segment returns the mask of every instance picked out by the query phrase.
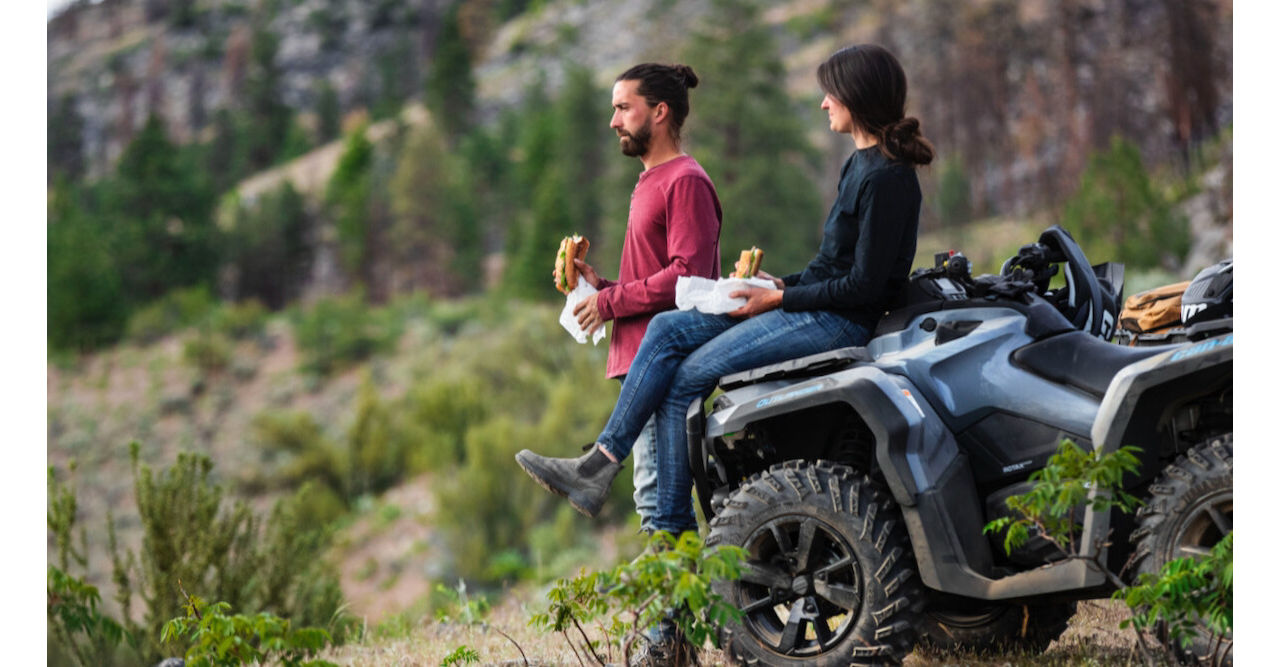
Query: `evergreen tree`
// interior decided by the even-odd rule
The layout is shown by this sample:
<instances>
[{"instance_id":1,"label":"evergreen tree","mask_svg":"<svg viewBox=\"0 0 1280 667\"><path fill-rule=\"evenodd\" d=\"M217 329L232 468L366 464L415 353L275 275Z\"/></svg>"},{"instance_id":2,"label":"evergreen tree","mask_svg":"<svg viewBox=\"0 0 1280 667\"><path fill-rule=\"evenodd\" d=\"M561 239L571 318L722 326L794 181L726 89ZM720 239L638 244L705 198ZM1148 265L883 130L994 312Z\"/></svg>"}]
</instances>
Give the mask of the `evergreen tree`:
<instances>
[{"instance_id":1,"label":"evergreen tree","mask_svg":"<svg viewBox=\"0 0 1280 667\"><path fill-rule=\"evenodd\" d=\"M340 103L336 91L326 79L321 85L317 97L317 139L318 143L326 143L338 137L341 131L341 112Z\"/></svg>"},{"instance_id":2,"label":"evergreen tree","mask_svg":"<svg viewBox=\"0 0 1280 667\"><path fill-rule=\"evenodd\" d=\"M170 141L160 120L152 115L121 157L109 193L109 213L117 227L115 252L126 290L132 300L144 300L157 297L175 287L212 283L218 261L217 251L218 239L211 217L214 196L203 176L191 150L181 150Z\"/></svg>"},{"instance_id":3,"label":"evergreen tree","mask_svg":"<svg viewBox=\"0 0 1280 667\"><path fill-rule=\"evenodd\" d=\"M224 192L249 173L249 164L246 131L241 126L238 116L229 109L223 108L216 111L213 118L213 138L206 150L205 163L208 176L215 192Z\"/></svg>"},{"instance_id":4,"label":"evergreen tree","mask_svg":"<svg viewBox=\"0 0 1280 667\"><path fill-rule=\"evenodd\" d=\"M459 3L453 3L441 21L441 28L431 60L433 64L425 85L426 101L441 126L452 141L462 136L473 126L475 103L475 85L469 48L463 36L459 19Z\"/></svg>"},{"instance_id":5,"label":"evergreen tree","mask_svg":"<svg viewBox=\"0 0 1280 667\"><path fill-rule=\"evenodd\" d=\"M286 181L277 189L263 195L255 205L247 209L237 206L235 226L228 234L229 265L235 270L235 296L238 300L257 299L274 309L280 309L299 294L308 277L312 252L305 236L309 222L302 196Z\"/></svg>"},{"instance_id":6,"label":"evergreen tree","mask_svg":"<svg viewBox=\"0 0 1280 667\"><path fill-rule=\"evenodd\" d=\"M1136 145L1114 136L1110 149L1092 155L1077 190L1064 206L1061 223L1079 242L1087 257L1113 258L1134 269L1162 267L1170 270L1178 268L1190 247L1190 236L1186 219L1176 213L1170 203L1149 178Z\"/></svg>"},{"instance_id":7,"label":"evergreen tree","mask_svg":"<svg viewBox=\"0 0 1280 667\"><path fill-rule=\"evenodd\" d=\"M721 244L726 259L740 249L758 245L766 251L766 270L778 276L800 270L812 257L822 235L823 207L812 181L816 153L808 141L795 104L786 96L785 71L769 27L759 20L757 3L715 0L706 24L695 33L687 60L699 74L700 82L686 126L689 147L716 185L723 212ZM823 190L834 194L835 174L822 174ZM815 122L819 119L816 107L807 116Z\"/></svg>"},{"instance_id":8,"label":"evergreen tree","mask_svg":"<svg viewBox=\"0 0 1280 667\"><path fill-rule=\"evenodd\" d=\"M566 73L566 84L556 105L561 138L558 148L569 186L566 202L570 228L592 240L598 239L602 212L601 199L601 179L604 168L604 154L606 143L613 137L608 127L608 93L594 85L592 71L582 66L568 66Z\"/></svg>"},{"instance_id":9,"label":"evergreen tree","mask_svg":"<svg viewBox=\"0 0 1280 667\"><path fill-rule=\"evenodd\" d=\"M76 108L76 101L72 95L62 96L55 109L48 114L47 134L48 180L51 184L57 176L62 176L71 181L79 180L84 173L83 140L83 119Z\"/></svg>"},{"instance_id":10,"label":"evergreen tree","mask_svg":"<svg viewBox=\"0 0 1280 667\"><path fill-rule=\"evenodd\" d=\"M282 77L276 60L280 39L271 31L267 20L270 15L266 10L260 10L254 20L251 38L249 70L246 79L246 104L249 117L247 138L249 162L253 170L260 170L270 166L280 158L289 132L292 113L281 97Z\"/></svg>"},{"instance_id":11,"label":"evergreen tree","mask_svg":"<svg viewBox=\"0 0 1280 667\"><path fill-rule=\"evenodd\" d=\"M80 195L77 189L60 179L54 186L50 199L47 239L47 324L49 345L54 349L86 350L117 340L123 331L128 311L119 271L112 254L109 230L100 219L87 213L78 200Z\"/></svg>"},{"instance_id":12,"label":"evergreen tree","mask_svg":"<svg viewBox=\"0 0 1280 667\"><path fill-rule=\"evenodd\" d=\"M347 272L359 279L365 279L367 265L367 255L373 233L369 219L374 148L365 135L366 126L362 124L347 136L342 156L327 186L325 198L331 215L336 225L340 259Z\"/></svg>"},{"instance_id":13,"label":"evergreen tree","mask_svg":"<svg viewBox=\"0 0 1280 667\"><path fill-rule=\"evenodd\" d=\"M452 264L459 222L455 213L455 196L459 194L453 180L452 158L437 129L431 124L414 129L401 155L390 185L392 217L389 240L397 262L409 269L413 286L438 291L450 291L455 280Z\"/></svg>"}]
</instances>

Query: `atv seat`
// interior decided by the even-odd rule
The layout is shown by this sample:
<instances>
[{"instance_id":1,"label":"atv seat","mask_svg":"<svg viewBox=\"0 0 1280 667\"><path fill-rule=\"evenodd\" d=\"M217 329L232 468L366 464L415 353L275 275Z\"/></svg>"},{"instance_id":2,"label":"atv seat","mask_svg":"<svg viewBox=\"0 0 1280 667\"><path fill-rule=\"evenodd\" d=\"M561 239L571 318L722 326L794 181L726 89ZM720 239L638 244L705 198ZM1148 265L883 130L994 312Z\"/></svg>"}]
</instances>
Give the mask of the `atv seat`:
<instances>
[{"instance_id":1,"label":"atv seat","mask_svg":"<svg viewBox=\"0 0 1280 667\"><path fill-rule=\"evenodd\" d=\"M1011 357L1014 363L1046 379L1072 386L1100 398L1104 396L1111 381L1118 372L1130 364L1170 350L1178 345L1163 345L1143 347L1130 347L1109 343L1081 331L1076 331L1029 344L1015 351Z\"/></svg>"},{"instance_id":2,"label":"atv seat","mask_svg":"<svg viewBox=\"0 0 1280 667\"><path fill-rule=\"evenodd\" d=\"M836 371L858 362L872 361L872 357L865 347L847 347L790 360L724 376L719 380L719 386L726 391L736 388L765 381L788 378L808 377Z\"/></svg>"}]
</instances>

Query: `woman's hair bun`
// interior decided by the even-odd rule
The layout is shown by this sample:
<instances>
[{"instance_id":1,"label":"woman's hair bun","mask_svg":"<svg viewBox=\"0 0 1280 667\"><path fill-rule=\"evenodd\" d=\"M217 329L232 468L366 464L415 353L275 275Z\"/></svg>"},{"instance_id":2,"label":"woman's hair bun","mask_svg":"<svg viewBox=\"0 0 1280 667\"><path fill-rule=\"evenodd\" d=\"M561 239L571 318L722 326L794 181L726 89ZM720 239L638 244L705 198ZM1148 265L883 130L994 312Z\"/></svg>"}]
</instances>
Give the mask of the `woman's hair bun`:
<instances>
[{"instance_id":1,"label":"woman's hair bun","mask_svg":"<svg viewBox=\"0 0 1280 667\"><path fill-rule=\"evenodd\" d=\"M934 150L930 142L924 138L920 131L920 123L917 118L907 116L892 123L883 128L884 149L888 150L889 155L895 159L904 159L914 164L921 165L929 164L934 156Z\"/></svg>"},{"instance_id":2,"label":"woman's hair bun","mask_svg":"<svg viewBox=\"0 0 1280 667\"><path fill-rule=\"evenodd\" d=\"M699 80L693 69L689 65L679 64L674 66L675 71L684 81L685 88L694 88L698 85Z\"/></svg>"}]
</instances>

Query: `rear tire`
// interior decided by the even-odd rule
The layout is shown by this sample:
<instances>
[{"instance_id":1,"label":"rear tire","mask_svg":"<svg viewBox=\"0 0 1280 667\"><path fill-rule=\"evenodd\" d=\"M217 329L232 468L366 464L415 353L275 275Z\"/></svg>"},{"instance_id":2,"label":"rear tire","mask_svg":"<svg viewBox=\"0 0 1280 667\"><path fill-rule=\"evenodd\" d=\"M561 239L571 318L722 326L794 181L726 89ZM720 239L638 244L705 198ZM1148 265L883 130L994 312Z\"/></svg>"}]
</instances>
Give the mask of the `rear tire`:
<instances>
[{"instance_id":1,"label":"rear tire","mask_svg":"<svg viewBox=\"0 0 1280 667\"><path fill-rule=\"evenodd\" d=\"M1193 447L1171 464L1149 487L1150 495L1145 506L1138 513L1140 523L1130 539L1135 545L1135 574L1158 573L1164 564L1176 558L1205 554L1233 528L1233 440L1231 432ZM1184 657L1210 658L1216 647L1206 632L1196 634L1190 647L1185 650L1175 643L1174 650ZM1224 665L1232 665L1232 653L1229 635L1216 649ZM1168 640L1167 630L1159 626L1156 633L1164 640Z\"/></svg>"},{"instance_id":2,"label":"rear tire","mask_svg":"<svg viewBox=\"0 0 1280 667\"><path fill-rule=\"evenodd\" d=\"M905 526L892 499L871 480L844 466L825 461L812 462L790 461L753 476L728 499L723 510L711 521L707 545L730 544L743 547L749 553L740 580L718 582L715 591L744 612L743 620L722 627L721 646L735 664L801 665L897 664L913 649L923 599Z\"/></svg>"},{"instance_id":3,"label":"rear tire","mask_svg":"<svg viewBox=\"0 0 1280 667\"><path fill-rule=\"evenodd\" d=\"M921 633L921 641L944 651L965 651L981 654L1013 650L1040 654L1067 629L1070 618L1076 613L1076 602L1033 605L993 603L977 600L967 601L936 601L927 607Z\"/></svg>"}]
</instances>

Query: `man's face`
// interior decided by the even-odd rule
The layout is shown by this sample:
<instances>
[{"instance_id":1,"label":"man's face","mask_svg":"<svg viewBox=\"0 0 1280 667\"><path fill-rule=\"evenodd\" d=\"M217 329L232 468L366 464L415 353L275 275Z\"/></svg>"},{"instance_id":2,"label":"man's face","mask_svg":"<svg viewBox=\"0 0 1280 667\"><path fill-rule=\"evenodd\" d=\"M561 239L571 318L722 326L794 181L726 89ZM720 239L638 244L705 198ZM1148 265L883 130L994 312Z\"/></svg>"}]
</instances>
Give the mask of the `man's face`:
<instances>
[{"instance_id":1,"label":"man's face","mask_svg":"<svg viewBox=\"0 0 1280 667\"><path fill-rule=\"evenodd\" d=\"M614 110L610 126L620 137L620 147L623 154L632 157L641 157L648 153L652 137L652 109L643 97L638 94L639 80L623 80L615 83L612 94L612 103Z\"/></svg>"}]
</instances>

